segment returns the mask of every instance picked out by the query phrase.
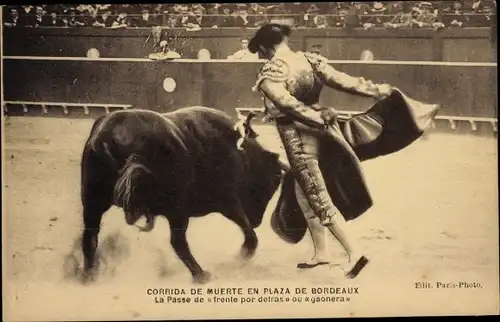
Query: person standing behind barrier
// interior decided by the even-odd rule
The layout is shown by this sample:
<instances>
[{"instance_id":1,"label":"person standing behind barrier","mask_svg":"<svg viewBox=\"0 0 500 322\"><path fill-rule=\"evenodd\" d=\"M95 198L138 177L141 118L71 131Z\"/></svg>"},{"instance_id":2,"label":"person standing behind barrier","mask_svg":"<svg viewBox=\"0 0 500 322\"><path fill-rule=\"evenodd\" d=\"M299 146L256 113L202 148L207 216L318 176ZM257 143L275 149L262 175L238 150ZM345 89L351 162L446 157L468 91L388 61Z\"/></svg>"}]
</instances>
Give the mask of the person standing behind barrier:
<instances>
[{"instance_id":1,"label":"person standing behind barrier","mask_svg":"<svg viewBox=\"0 0 500 322\"><path fill-rule=\"evenodd\" d=\"M310 51L315 54L321 55L322 45L320 44L316 44L312 45L312 46Z\"/></svg>"},{"instance_id":2,"label":"person standing behind barrier","mask_svg":"<svg viewBox=\"0 0 500 322\"><path fill-rule=\"evenodd\" d=\"M259 57L268 60L259 72L254 91L259 91L263 94L266 114L269 119L274 120L291 166L297 179L295 189L298 202L306 218L316 249L316 264L324 264L323 257L327 252L322 233L325 227L333 234L349 255L349 263L345 269L347 278L355 278L368 262L364 252L350 235L345 219L334 204L327 190L322 168L318 162L322 149L337 145L344 147L352 160L353 175L352 182L359 190L346 189L351 194L347 199L370 203L362 172L359 160L341 134L336 121L336 111L318 106L319 97L323 84L363 96L381 98L390 94L392 90L389 85L376 85L361 78L352 77L337 71L329 65L327 59L317 54L292 51L288 45L288 38L291 33L290 27L278 24L268 24L259 29L249 43L249 52L258 53Z\"/></svg>"},{"instance_id":3,"label":"person standing behind barrier","mask_svg":"<svg viewBox=\"0 0 500 322\"><path fill-rule=\"evenodd\" d=\"M233 54L228 56L227 59L230 60L257 60L259 56L253 53L252 53L248 50L248 46L249 40L246 38L244 38L240 40L241 49L236 52Z\"/></svg>"}]
</instances>

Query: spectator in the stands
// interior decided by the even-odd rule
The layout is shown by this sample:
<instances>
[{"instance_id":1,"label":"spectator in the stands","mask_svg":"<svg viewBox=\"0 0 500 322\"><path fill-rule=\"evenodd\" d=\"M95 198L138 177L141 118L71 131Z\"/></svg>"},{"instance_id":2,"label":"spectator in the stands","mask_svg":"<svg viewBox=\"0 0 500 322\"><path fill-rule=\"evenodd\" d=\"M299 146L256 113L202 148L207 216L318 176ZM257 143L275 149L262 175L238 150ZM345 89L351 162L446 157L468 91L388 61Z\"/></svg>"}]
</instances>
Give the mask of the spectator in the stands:
<instances>
[{"instance_id":1,"label":"spectator in the stands","mask_svg":"<svg viewBox=\"0 0 500 322\"><path fill-rule=\"evenodd\" d=\"M197 30L203 28L212 27L211 25L211 21L205 19L205 13L206 9L201 5L197 4L199 5L194 5L192 9L193 14L189 17L187 25L188 28Z\"/></svg>"},{"instance_id":2,"label":"spectator in the stands","mask_svg":"<svg viewBox=\"0 0 500 322\"><path fill-rule=\"evenodd\" d=\"M473 8L474 2L473 0L460 0L462 3L462 8L464 11L464 13L469 14L473 12Z\"/></svg>"},{"instance_id":3,"label":"spectator in the stands","mask_svg":"<svg viewBox=\"0 0 500 322\"><path fill-rule=\"evenodd\" d=\"M412 25L412 3L408 2L403 2L402 5L402 10L397 12L394 16L392 16L390 21L384 24L387 28L410 28Z\"/></svg>"},{"instance_id":4,"label":"spectator in the stands","mask_svg":"<svg viewBox=\"0 0 500 322\"><path fill-rule=\"evenodd\" d=\"M398 1L392 1L387 4L387 10L386 12L387 16L384 22L385 27L388 23L393 23L395 17L408 17L403 15L407 12L407 14L411 12L411 6L408 2Z\"/></svg>"},{"instance_id":5,"label":"spectator in the stands","mask_svg":"<svg viewBox=\"0 0 500 322\"><path fill-rule=\"evenodd\" d=\"M350 14L350 17L354 16L353 15L360 21L355 24L362 26L365 23L369 22L369 16L371 12L371 8L370 7L367 3L363 2L355 2Z\"/></svg>"},{"instance_id":6,"label":"spectator in the stands","mask_svg":"<svg viewBox=\"0 0 500 322\"><path fill-rule=\"evenodd\" d=\"M219 13L219 9L222 5L218 3L212 3L206 7L206 15L204 16L204 20L207 26L214 28L217 28L219 25L219 18L220 20Z\"/></svg>"},{"instance_id":7,"label":"spectator in the stands","mask_svg":"<svg viewBox=\"0 0 500 322\"><path fill-rule=\"evenodd\" d=\"M36 24L36 10L33 6L29 5L22 5L19 14L19 18L17 24L18 26L29 27L34 27Z\"/></svg>"},{"instance_id":8,"label":"spectator in the stands","mask_svg":"<svg viewBox=\"0 0 500 322\"><path fill-rule=\"evenodd\" d=\"M115 29L122 28L126 28L130 26L131 25L129 20L128 17L127 11L123 8L121 8L121 11L119 8L119 12L111 27Z\"/></svg>"},{"instance_id":9,"label":"spectator in the stands","mask_svg":"<svg viewBox=\"0 0 500 322\"><path fill-rule=\"evenodd\" d=\"M9 11L5 10L3 10L3 16L4 26L10 27L14 27L18 26L19 16L19 14L17 8L10 8L10 10Z\"/></svg>"},{"instance_id":10,"label":"spectator in the stands","mask_svg":"<svg viewBox=\"0 0 500 322\"><path fill-rule=\"evenodd\" d=\"M93 25L95 27L111 27L114 21L113 20L111 17L111 10L107 9L99 9L100 15L96 17L96 20Z\"/></svg>"},{"instance_id":11,"label":"spectator in the stands","mask_svg":"<svg viewBox=\"0 0 500 322\"><path fill-rule=\"evenodd\" d=\"M375 27L401 28L408 27L408 14L414 13L413 27L438 29L441 22L450 27L490 27L494 18L495 0L456 0L454 1L389 1L363 2L359 1L347 2L313 3L270 3L210 4L201 9L204 5L164 4L150 5L148 18L141 20L142 6L131 4L114 5L108 4L76 4L38 5L39 9L34 5L4 6L3 15L4 26L28 27L45 26L61 26L64 15L74 11L76 18L66 16L64 20L67 27L81 26L82 22L86 26L92 26L96 20L95 27L110 27L116 20L115 27L128 25L139 26L163 25L165 15L165 27L183 28L236 27L258 27L268 22L292 23L297 27L321 28L338 27L350 28L363 26ZM102 17L107 11L111 16L103 21ZM413 11L407 7L416 7Z\"/></svg>"},{"instance_id":12,"label":"spectator in the stands","mask_svg":"<svg viewBox=\"0 0 500 322\"><path fill-rule=\"evenodd\" d=\"M36 6L35 11L35 18L34 23L35 23L34 27L38 27L43 25L44 20L44 16L45 12L42 6Z\"/></svg>"},{"instance_id":13,"label":"spectator in the stands","mask_svg":"<svg viewBox=\"0 0 500 322\"><path fill-rule=\"evenodd\" d=\"M328 12L329 25L336 28L344 26L343 25L343 20L341 20L340 12L342 8L342 4L337 2L333 3L332 2Z\"/></svg>"},{"instance_id":14,"label":"spectator in the stands","mask_svg":"<svg viewBox=\"0 0 500 322\"><path fill-rule=\"evenodd\" d=\"M422 28L429 28L436 27L438 23L437 16L437 12L435 12L433 6L431 2L420 2L417 8L414 8L416 15L412 22L413 22L413 25Z\"/></svg>"},{"instance_id":15,"label":"spectator in the stands","mask_svg":"<svg viewBox=\"0 0 500 322\"><path fill-rule=\"evenodd\" d=\"M320 29L327 28L329 27L328 22L327 16L326 16L322 14L318 14L313 17L313 26L316 28Z\"/></svg>"},{"instance_id":16,"label":"spectator in the stands","mask_svg":"<svg viewBox=\"0 0 500 322\"><path fill-rule=\"evenodd\" d=\"M387 9L382 2L374 2L372 6L372 8L370 8L369 18L363 23L363 27L366 29L379 27L383 25L385 21L386 13Z\"/></svg>"},{"instance_id":17,"label":"spectator in the stands","mask_svg":"<svg viewBox=\"0 0 500 322\"><path fill-rule=\"evenodd\" d=\"M481 0L473 0L473 2L471 6L473 11L476 13L478 13L480 8L482 5L483 1Z\"/></svg>"},{"instance_id":18,"label":"spectator in the stands","mask_svg":"<svg viewBox=\"0 0 500 322\"><path fill-rule=\"evenodd\" d=\"M104 14L102 13L108 11L112 11L112 5L110 4L96 4L96 8L98 16Z\"/></svg>"},{"instance_id":19,"label":"spectator in the stands","mask_svg":"<svg viewBox=\"0 0 500 322\"><path fill-rule=\"evenodd\" d=\"M97 8L90 4L81 4L77 6L76 5L76 10L82 12L86 12L86 11L95 16L97 13Z\"/></svg>"},{"instance_id":20,"label":"spectator in the stands","mask_svg":"<svg viewBox=\"0 0 500 322\"><path fill-rule=\"evenodd\" d=\"M77 19L80 22L85 26L92 26L92 25L95 21L95 20L97 13L97 9L91 5L80 5L75 7Z\"/></svg>"},{"instance_id":21,"label":"spectator in the stands","mask_svg":"<svg viewBox=\"0 0 500 322\"><path fill-rule=\"evenodd\" d=\"M334 14L335 20L333 26L345 28L349 30L360 26L360 18L347 3L337 3L334 9Z\"/></svg>"},{"instance_id":22,"label":"spectator in the stands","mask_svg":"<svg viewBox=\"0 0 500 322\"><path fill-rule=\"evenodd\" d=\"M327 28L329 25L328 19L325 13L328 12L329 3L325 8L324 3L311 3L308 7L304 16L305 21L307 26L311 28Z\"/></svg>"},{"instance_id":23,"label":"spectator in the stands","mask_svg":"<svg viewBox=\"0 0 500 322\"><path fill-rule=\"evenodd\" d=\"M150 6L152 6L152 9L151 14L157 16L157 15L161 15L167 12L169 12L168 8L171 7L175 6L176 5L168 4L155 4Z\"/></svg>"},{"instance_id":24,"label":"spectator in the stands","mask_svg":"<svg viewBox=\"0 0 500 322\"><path fill-rule=\"evenodd\" d=\"M493 9L495 5L495 1L489 0L484 0L480 1L475 1L472 5L472 12L474 14L470 17L470 21L468 22L468 26L476 27L483 26L490 26L492 22L493 16Z\"/></svg>"},{"instance_id":25,"label":"spectator in the stands","mask_svg":"<svg viewBox=\"0 0 500 322\"><path fill-rule=\"evenodd\" d=\"M248 10L248 22L249 20L248 26L251 27L258 27L268 22L268 20L266 14L266 8L257 3L250 3L250 6Z\"/></svg>"},{"instance_id":26,"label":"spectator in the stands","mask_svg":"<svg viewBox=\"0 0 500 322\"><path fill-rule=\"evenodd\" d=\"M276 4L271 4L266 7L267 16L272 23L273 19L278 20L282 19L286 13L286 9L285 4L281 3L274 3Z\"/></svg>"},{"instance_id":27,"label":"spectator in the stands","mask_svg":"<svg viewBox=\"0 0 500 322\"><path fill-rule=\"evenodd\" d=\"M313 28L314 26L314 17L318 14L320 10L316 3L311 3L307 8L305 13L304 16L304 22L306 27L309 28Z\"/></svg>"},{"instance_id":28,"label":"spectator in the stands","mask_svg":"<svg viewBox=\"0 0 500 322\"><path fill-rule=\"evenodd\" d=\"M438 9L439 14L441 18L441 20L446 26L450 26L450 24L453 19L453 2L449 1L442 1L436 6Z\"/></svg>"},{"instance_id":29,"label":"spectator in the stands","mask_svg":"<svg viewBox=\"0 0 500 322\"><path fill-rule=\"evenodd\" d=\"M135 6L130 4L120 4L122 5L117 5L117 7L115 11L118 13L123 13L132 14L135 8Z\"/></svg>"},{"instance_id":30,"label":"spectator in the stands","mask_svg":"<svg viewBox=\"0 0 500 322\"><path fill-rule=\"evenodd\" d=\"M308 3L298 2L294 3L286 3L285 5L287 13L288 14L293 14L294 24L295 27L300 28L304 28L306 27L304 19L304 15L308 5Z\"/></svg>"},{"instance_id":31,"label":"spectator in the stands","mask_svg":"<svg viewBox=\"0 0 500 322\"><path fill-rule=\"evenodd\" d=\"M241 3L237 5L237 11L235 12L234 23L233 27L247 27L249 24L248 9L246 4Z\"/></svg>"},{"instance_id":32,"label":"spectator in the stands","mask_svg":"<svg viewBox=\"0 0 500 322\"><path fill-rule=\"evenodd\" d=\"M332 4L328 10L330 15L328 21L329 19L329 25L333 27L342 27L350 29L361 26L365 19L364 15L369 14L370 6L365 3L359 2L354 2L352 6L347 3L342 3L338 2Z\"/></svg>"},{"instance_id":33,"label":"spectator in the stands","mask_svg":"<svg viewBox=\"0 0 500 322\"><path fill-rule=\"evenodd\" d=\"M496 8L497 10L496 2L493 0L484 1L484 2L482 6L479 11L480 13L484 13L487 15L496 15Z\"/></svg>"},{"instance_id":34,"label":"spectator in the stands","mask_svg":"<svg viewBox=\"0 0 500 322\"><path fill-rule=\"evenodd\" d=\"M133 20L133 26L143 28L157 26L161 25L157 18L151 15L149 6L145 5L141 8L141 16Z\"/></svg>"},{"instance_id":35,"label":"spectator in the stands","mask_svg":"<svg viewBox=\"0 0 500 322\"><path fill-rule=\"evenodd\" d=\"M70 8L69 13L68 27L80 27L85 26L85 22L84 20L83 13L79 11L75 10L77 9L73 7L74 8Z\"/></svg>"},{"instance_id":36,"label":"spectator in the stands","mask_svg":"<svg viewBox=\"0 0 500 322\"><path fill-rule=\"evenodd\" d=\"M249 40L246 38L244 38L240 40L240 50L239 50L233 54L228 56L227 59L230 60L254 60L258 59L258 55L257 54L253 54L248 50L248 46Z\"/></svg>"},{"instance_id":37,"label":"spectator in the stands","mask_svg":"<svg viewBox=\"0 0 500 322\"><path fill-rule=\"evenodd\" d=\"M235 25L234 16L231 12L231 7L229 4L225 4L220 7L222 12L218 22L219 23L218 27L232 27Z\"/></svg>"},{"instance_id":38,"label":"spectator in the stands","mask_svg":"<svg viewBox=\"0 0 500 322\"><path fill-rule=\"evenodd\" d=\"M170 6L165 10L167 10L166 15L166 20L164 26L168 28L176 28L178 24L178 22L180 15L180 9L181 5L177 4ZM153 10L154 13L157 13L157 11Z\"/></svg>"},{"instance_id":39,"label":"spectator in the stands","mask_svg":"<svg viewBox=\"0 0 500 322\"><path fill-rule=\"evenodd\" d=\"M459 1L452 2L442 2L440 5L440 12L442 20L446 26L455 27L461 27L465 22L465 20L462 3Z\"/></svg>"},{"instance_id":40,"label":"spectator in the stands","mask_svg":"<svg viewBox=\"0 0 500 322\"><path fill-rule=\"evenodd\" d=\"M65 26L65 25L62 20L58 15L59 14L59 10L54 6L53 6L49 8L48 7L47 12L50 15L45 15L43 20L42 22L42 26L47 27L61 27Z\"/></svg>"},{"instance_id":41,"label":"spectator in the stands","mask_svg":"<svg viewBox=\"0 0 500 322\"><path fill-rule=\"evenodd\" d=\"M193 17L194 14L190 11L190 8L186 5L180 5L182 6L178 7L177 11L179 15L176 22L176 27L179 28L187 28L191 27L189 25L191 17Z\"/></svg>"}]
</instances>

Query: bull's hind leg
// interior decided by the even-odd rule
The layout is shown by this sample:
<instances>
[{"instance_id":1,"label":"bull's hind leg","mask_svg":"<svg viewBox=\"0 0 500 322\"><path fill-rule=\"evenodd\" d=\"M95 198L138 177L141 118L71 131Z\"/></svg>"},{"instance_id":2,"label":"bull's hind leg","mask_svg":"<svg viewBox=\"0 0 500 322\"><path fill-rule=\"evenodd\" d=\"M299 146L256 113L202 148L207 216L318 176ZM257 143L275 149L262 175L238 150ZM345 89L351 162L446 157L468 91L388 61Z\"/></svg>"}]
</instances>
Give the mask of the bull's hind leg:
<instances>
[{"instance_id":1,"label":"bull's hind leg","mask_svg":"<svg viewBox=\"0 0 500 322\"><path fill-rule=\"evenodd\" d=\"M93 279L96 262L96 252L98 245L98 236L103 214L111 207L112 203L113 182L111 177L113 172L102 162L94 152L88 149L84 152L84 156L82 162L82 184L81 188L83 212L83 219L84 227L82 235L82 243L81 245L84 258L84 271L83 280L87 282Z\"/></svg>"},{"instance_id":2,"label":"bull's hind leg","mask_svg":"<svg viewBox=\"0 0 500 322\"><path fill-rule=\"evenodd\" d=\"M194 282L202 284L207 282L210 280L211 274L208 272L203 270L194 257L190 251L186 236L186 232L188 225L189 220L187 216L183 216L185 217L175 219L169 218L170 227L171 231L171 244L173 248L177 255L187 267L190 271L193 277Z\"/></svg>"},{"instance_id":3,"label":"bull's hind leg","mask_svg":"<svg viewBox=\"0 0 500 322\"><path fill-rule=\"evenodd\" d=\"M239 198L235 197L233 202L231 202L227 210L222 212L223 216L227 218L237 224L240 228L244 235L244 242L241 249L241 254L243 258L249 259L254 255L258 245L258 238L255 232L250 223Z\"/></svg>"}]
</instances>

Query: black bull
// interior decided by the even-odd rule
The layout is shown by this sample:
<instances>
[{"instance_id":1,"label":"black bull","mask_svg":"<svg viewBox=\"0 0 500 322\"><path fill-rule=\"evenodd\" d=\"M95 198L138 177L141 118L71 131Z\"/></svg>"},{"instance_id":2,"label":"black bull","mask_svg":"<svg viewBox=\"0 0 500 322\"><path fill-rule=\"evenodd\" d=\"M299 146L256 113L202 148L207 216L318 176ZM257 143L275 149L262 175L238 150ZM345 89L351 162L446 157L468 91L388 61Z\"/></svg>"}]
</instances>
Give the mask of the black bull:
<instances>
[{"instance_id":1,"label":"black bull","mask_svg":"<svg viewBox=\"0 0 500 322\"><path fill-rule=\"evenodd\" d=\"M254 229L260 225L267 205L280 183L281 167L277 154L263 148L252 138L253 130L249 128L241 150L236 147L241 134L234 129L234 122L227 114L210 108L191 107L164 114L141 110L115 112L96 121L84 149L82 164L82 194L84 226L82 245L85 272L89 275L93 267L98 235L102 216L113 204L124 209L128 224L134 224L143 214L147 219L151 230L156 215L166 216L170 224L172 247L191 272L195 281L206 282L210 275L203 271L190 252L186 238L186 231L190 217L199 217L217 211L238 225L244 233L245 238L242 249L245 256L252 256L257 248L258 241ZM437 113L439 106L420 103L409 98L398 90L388 97L380 101L363 114L339 121L343 136L361 161L396 152L407 146L420 137ZM293 172L288 171L284 178L281 196L272 217L271 225L275 232L287 242L296 243L302 239L307 228L305 220L295 197ZM336 171L338 179L333 186L327 186L333 196L339 187L349 182L349 172ZM342 160L341 151L333 150L325 156L326 163L337 167L343 164L331 160ZM345 218L350 220L361 214L364 208L354 216Z\"/></svg>"},{"instance_id":2,"label":"black bull","mask_svg":"<svg viewBox=\"0 0 500 322\"><path fill-rule=\"evenodd\" d=\"M242 151L236 147L241 135L234 128L234 121L223 112L203 107L191 107L164 114L143 110L118 111L96 120L84 148L81 166L81 195L83 206L84 229L82 239L85 278L92 277L102 215L113 205L123 208L127 223L132 226L141 216L145 216L151 230L156 216L164 216L169 221L172 247L191 273L196 282L207 282L211 274L202 269L193 256L188 245L186 234L190 217L200 217L217 211L240 227L244 235L242 250L243 256L250 257L255 251L259 241L253 229L260 225L267 205L280 183L280 168L277 155L262 149L251 141L244 141Z\"/></svg>"}]
</instances>

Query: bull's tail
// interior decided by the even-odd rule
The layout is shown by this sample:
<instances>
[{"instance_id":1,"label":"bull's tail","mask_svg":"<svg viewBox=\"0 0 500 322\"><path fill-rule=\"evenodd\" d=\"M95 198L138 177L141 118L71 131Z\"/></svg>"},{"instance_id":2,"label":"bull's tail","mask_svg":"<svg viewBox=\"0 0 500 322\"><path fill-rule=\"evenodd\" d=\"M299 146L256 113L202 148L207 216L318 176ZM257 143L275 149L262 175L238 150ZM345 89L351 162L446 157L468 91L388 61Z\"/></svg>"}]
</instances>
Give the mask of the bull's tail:
<instances>
[{"instance_id":1,"label":"bull's tail","mask_svg":"<svg viewBox=\"0 0 500 322\"><path fill-rule=\"evenodd\" d=\"M152 219L152 215L149 210L148 204L152 201L150 196L154 195L155 179L152 172L138 155L132 154L127 160L114 187L114 201L116 205L122 208L125 213L127 224L132 225L144 214L147 218L148 222Z\"/></svg>"}]
</instances>

